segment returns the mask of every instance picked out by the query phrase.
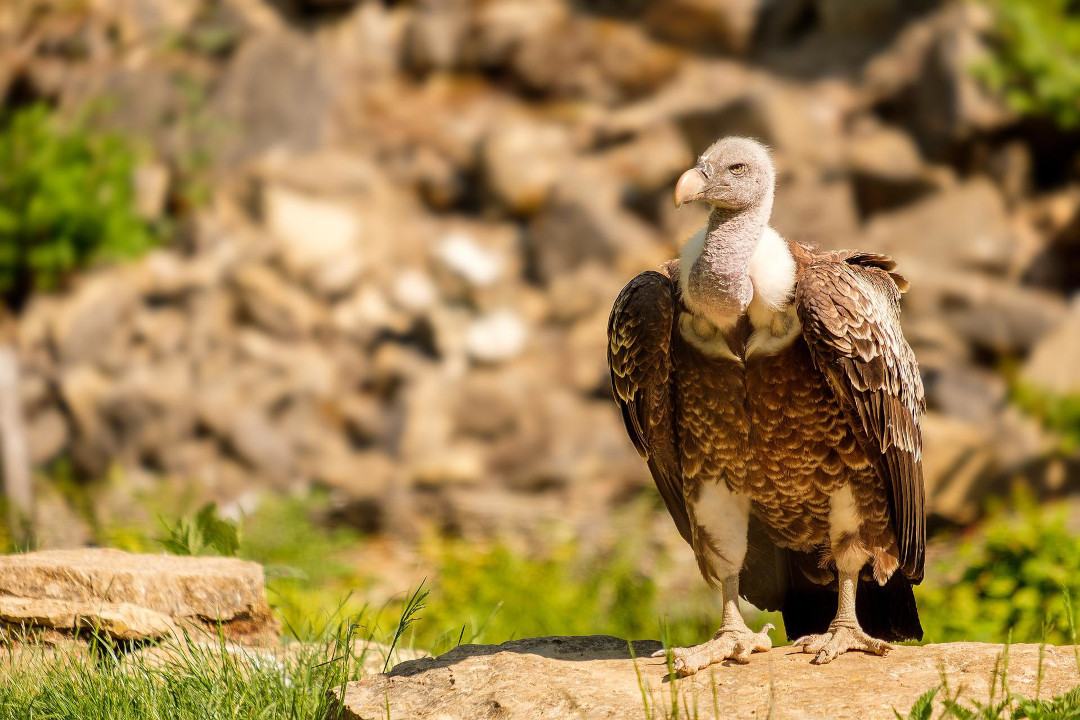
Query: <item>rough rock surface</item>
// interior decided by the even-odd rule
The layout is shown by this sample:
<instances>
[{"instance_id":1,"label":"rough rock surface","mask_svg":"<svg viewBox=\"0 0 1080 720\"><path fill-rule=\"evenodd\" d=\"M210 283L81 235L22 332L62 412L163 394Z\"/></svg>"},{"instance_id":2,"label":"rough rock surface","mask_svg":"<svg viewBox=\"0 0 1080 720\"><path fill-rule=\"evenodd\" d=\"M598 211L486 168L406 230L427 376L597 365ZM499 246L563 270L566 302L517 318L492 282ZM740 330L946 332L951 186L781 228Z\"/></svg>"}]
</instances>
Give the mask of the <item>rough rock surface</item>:
<instances>
[{"instance_id":1,"label":"rough rock surface","mask_svg":"<svg viewBox=\"0 0 1080 720\"><path fill-rule=\"evenodd\" d=\"M531 638L494 646L464 645L439 657L403 662L386 675L371 676L346 686L342 719L355 720L382 718L615 718L646 717L644 694L653 717L668 717L676 693L680 718L686 707L693 718L827 718L831 720L893 718L893 707L905 714L920 695L940 682L939 668L945 668L952 690L963 687L962 696L985 700L996 661L1004 649L999 644L967 643L897 647L885 658L856 653L845 655L826 666L811 665L810 657L787 646L754 656L746 667L729 662L689 678L670 680L665 662L648 656L662 646L656 641L635 641L633 660L626 641L608 636ZM1080 684L1072 648L1047 646L1043 664L1042 697L1057 695ZM1035 694L1039 649L1036 645L1012 645L1009 650L1009 684L1012 691L1028 697Z\"/></svg>"},{"instance_id":2,"label":"rough rock surface","mask_svg":"<svg viewBox=\"0 0 1080 720\"><path fill-rule=\"evenodd\" d=\"M255 637L274 630L274 623L265 598L263 568L255 563L230 558L139 555L111 549L84 549L48 551L0 556L0 622L9 627L43 629L74 633L82 629L97 629L117 639L134 640L163 637L184 624L215 625L220 622L230 637Z\"/></svg>"}]
</instances>

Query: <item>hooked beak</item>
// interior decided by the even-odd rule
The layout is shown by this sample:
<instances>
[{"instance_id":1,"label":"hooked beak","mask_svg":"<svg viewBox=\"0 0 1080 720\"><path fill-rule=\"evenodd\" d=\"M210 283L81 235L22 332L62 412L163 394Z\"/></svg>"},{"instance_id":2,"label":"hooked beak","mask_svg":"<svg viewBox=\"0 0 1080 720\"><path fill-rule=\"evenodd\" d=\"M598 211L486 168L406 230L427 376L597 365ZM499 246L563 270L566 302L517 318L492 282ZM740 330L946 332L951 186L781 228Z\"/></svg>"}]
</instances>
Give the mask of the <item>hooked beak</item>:
<instances>
[{"instance_id":1,"label":"hooked beak","mask_svg":"<svg viewBox=\"0 0 1080 720\"><path fill-rule=\"evenodd\" d=\"M706 180L702 172L696 168L692 168L681 175L675 187L674 194L674 204L677 209L683 204L694 200L701 196L705 189Z\"/></svg>"}]
</instances>

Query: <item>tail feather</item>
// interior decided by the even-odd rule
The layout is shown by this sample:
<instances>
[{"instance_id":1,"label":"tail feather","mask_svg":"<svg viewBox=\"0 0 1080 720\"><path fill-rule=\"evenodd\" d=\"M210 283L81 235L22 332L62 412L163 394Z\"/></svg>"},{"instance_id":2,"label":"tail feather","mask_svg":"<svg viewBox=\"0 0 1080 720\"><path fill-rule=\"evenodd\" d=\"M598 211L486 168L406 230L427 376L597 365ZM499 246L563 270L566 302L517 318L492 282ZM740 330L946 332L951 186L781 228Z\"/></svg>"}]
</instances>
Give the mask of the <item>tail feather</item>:
<instances>
[{"instance_id":1,"label":"tail feather","mask_svg":"<svg viewBox=\"0 0 1080 720\"><path fill-rule=\"evenodd\" d=\"M834 574L819 567L817 553L788 550L777 547L770 538L763 523L752 514L748 534L748 548L740 578L740 593L760 610L781 610L789 640L810 634L824 633L836 615L838 604L838 587ZM897 570L883 587L872 580L860 580L856 593L856 613L861 626L870 636L891 642L912 639L922 640L923 633L910 580Z\"/></svg>"},{"instance_id":2,"label":"tail feather","mask_svg":"<svg viewBox=\"0 0 1080 720\"><path fill-rule=\"evenodd\" d=\"M870 636L891 642L914 639L921 640L923 635L911 583L902 573L896 571L884 587L871 580L860 580L856 594L856 612L859 623ZM798 587L790 587L786 596L782 611L789 640L810 634L824 633L835 616L838 603L838 592L836 586L817 585L807 580Z\"/></svg>"}]
</instances>

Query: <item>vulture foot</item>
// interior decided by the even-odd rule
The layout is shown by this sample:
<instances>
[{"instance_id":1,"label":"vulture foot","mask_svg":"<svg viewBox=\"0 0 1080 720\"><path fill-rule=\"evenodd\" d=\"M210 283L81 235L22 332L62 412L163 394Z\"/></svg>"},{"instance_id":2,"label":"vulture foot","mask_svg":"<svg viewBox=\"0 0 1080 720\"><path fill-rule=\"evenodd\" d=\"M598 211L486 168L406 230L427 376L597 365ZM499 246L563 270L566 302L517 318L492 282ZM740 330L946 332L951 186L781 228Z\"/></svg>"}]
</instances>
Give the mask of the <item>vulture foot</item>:
<instances>
[{"instance_id":1,"label":"vulture foot","mask_svg":"<svg viewBox=\"0 0 1080 720\"><path fill-rule=\"evenodd\" d=\"M792 646L801 647L801 652L815 654L812 664L827 664L840 655L853 650L863 651L883 656L891 650L892 646L867 634L858 626L852 627L844 625L831 627L826 634L804 636L794 641Z\"/></svg>"},{"instance_id":2,"label":"vulture foot","mask_svg":"<svg viewBox=\"0 0 1080 720\"><path fill-rule=\"evenodd\" d=\"M731 659L742 664L749 663L752 652L767 652L773 645L767 632L775 627L771 624L765 624L759 632L755 633L745 627L732 629L721 629L713 639L695 646L684 648L671 648L674 674L681 677L689 676L713 664ZM653 653L652 657L665 657L667 651L663 650Z\"/></svg>"}]
</instances>

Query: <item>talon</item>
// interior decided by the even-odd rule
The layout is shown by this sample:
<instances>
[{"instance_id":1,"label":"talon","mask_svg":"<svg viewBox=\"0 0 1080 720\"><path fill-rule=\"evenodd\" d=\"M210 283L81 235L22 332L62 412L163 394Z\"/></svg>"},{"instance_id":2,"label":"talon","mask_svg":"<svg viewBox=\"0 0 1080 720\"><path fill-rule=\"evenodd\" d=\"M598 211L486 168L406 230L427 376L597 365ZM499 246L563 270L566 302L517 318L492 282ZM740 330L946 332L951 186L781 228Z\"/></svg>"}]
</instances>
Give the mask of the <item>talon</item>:
<instances>
[{"instance_id":1,"label":"talon","mask_svg":"<svg viewBox=\"0 0 1080 720\"><path fill-rule=\"evenodd\" d=\"M742 664L748 663L752 654L759 651L763 652L771 649L771 642L766 629L755 633L746 628L722 630L712 639L699 645L687 648L676 648L671 651L677 657L672 667L677 676L688 676L713 664L729 659Z\"/></svg>"},{"instance_id":2,"label":"talon","mask_svg":"<svg viewBox=\"0 0 1080 720\"><path fill-rule=\"evenodd\" d=\"M819 636L808 636L800 639L794 644L802 644L802 652L816 655L811 662L818 665L827 664L846 652L858 650L878 655L885 655L892 647L884 642L868 635L859 627L850 627L846 626L833 626L827 633Z\"/></svg>"},{"instance_id":3,"label":"talon","mask_svg":"<svg viewBox=\"0 0 1080 720\"><path fill-rule=\"evenodd\" d=\"M650 657L655 658L666 657L667 651L666 649L662 649L652 653Z\"/></svg>"}]
</instances>

